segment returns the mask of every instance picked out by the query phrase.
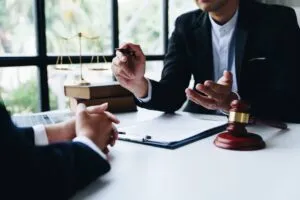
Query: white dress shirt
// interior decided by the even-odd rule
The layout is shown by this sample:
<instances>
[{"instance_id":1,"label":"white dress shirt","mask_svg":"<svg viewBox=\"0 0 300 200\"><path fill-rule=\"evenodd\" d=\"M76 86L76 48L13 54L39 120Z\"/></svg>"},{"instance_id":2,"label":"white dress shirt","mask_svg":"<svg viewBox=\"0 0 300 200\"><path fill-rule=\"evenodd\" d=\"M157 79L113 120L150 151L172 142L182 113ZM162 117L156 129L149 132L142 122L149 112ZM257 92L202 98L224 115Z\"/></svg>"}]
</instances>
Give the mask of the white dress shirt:
<instances>
[{"instance_id":1,"label":"white dress shirt","mask_svg":"<svg viewBox=\"0 0 300 200\"><path fill-rule=\"evenodd\" d=\"M212 27L211 29L212 39L213 56L214 68L214 81L216 82L222 77L225 70L231 72L233 76L233 80L232 91L237 92L236 66L235 57L235 33L238 16L238 9L234 15L226 24L222 25L217 24L210 15L209 17Z\"/></svg>"},{"instance_id":2,"label":"white dress shirt","mask_svg":"<svg viewBox=\"0 0 300 200\"><path fill-rule=\"evenodd\" d=\"M34 139L35 145L39 146L44 145L48 145L49 143L49 142L44 125L35 125L37 126L33 126L34 134ZM74 142L80 142L86 145L101 156L101 157L105 159L106 157L106 155L98 148L94 142L87 137L83 136L78 136L73 139Z\"/></svg>"},{"instance_id":3,"label":"white dress shirt","mask_svg":"<svg viewBox=\"0 0 300 200\"><path fill-rule=\"evenodd\" d=\"M234 15L227 23L223 25L219 25L213 20L211 16L209 16L212 26L211 30L212 36L213 57L214 69L214 81L217 82L219 78L223 77L223 73L225 70L231 72L233 76L233 81L232 90L238 97L240 100L240 97L237 92L238 89L237 86L235 54L235 32L238 16L238 9ZM151 82L147 79L149 84L148 85L148 95L144 98L138 98L139 101L146 103L150 101L152 96L152 87Z\"/></svg>"}]
</instances>

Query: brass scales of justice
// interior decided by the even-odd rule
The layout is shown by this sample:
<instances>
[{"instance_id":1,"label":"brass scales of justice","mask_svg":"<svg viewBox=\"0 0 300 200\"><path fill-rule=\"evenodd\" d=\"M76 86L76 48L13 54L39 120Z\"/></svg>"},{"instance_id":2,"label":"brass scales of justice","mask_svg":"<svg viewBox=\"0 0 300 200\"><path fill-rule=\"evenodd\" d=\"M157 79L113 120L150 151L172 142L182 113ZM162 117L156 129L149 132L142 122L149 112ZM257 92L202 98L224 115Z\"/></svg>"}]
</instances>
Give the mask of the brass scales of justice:
<instances>
[{"instance_id":1,"label":"brass scales of justice","mask_svg":"<svg viewBox=\"0 0 300 200\"><path fill-rule=\"evenodd\" d=\"M68 41L74 38L78 37L79 45L79 56L80 74L80 79L74 83L77 85L84 86L90 85L91 83L85 80L83 76L83 72L82 55L82 38L88 39L91 40L95 40L99 41L100 36L97 36L91 37L81 32L80 32L75 35L67 38L67 37L58 36L64 41ZM56 69L59 70L69 70L69 68L67 67L57 67L57 65L61 64L62 66L63 62L63 56L58 56L57 58L56 65ZM73 63L70 56L67 56L70 63L70 64L74 64ZM92 56L91 59L90 63L94 63L93 62L95 56ZM96 63L99 63L99 56L96 56ZM102 56L104 63L107 63L105 56ZM96 69L99 70L107 70L103 68L99 68L101 69Z\"/></svg>"}]
</instances>

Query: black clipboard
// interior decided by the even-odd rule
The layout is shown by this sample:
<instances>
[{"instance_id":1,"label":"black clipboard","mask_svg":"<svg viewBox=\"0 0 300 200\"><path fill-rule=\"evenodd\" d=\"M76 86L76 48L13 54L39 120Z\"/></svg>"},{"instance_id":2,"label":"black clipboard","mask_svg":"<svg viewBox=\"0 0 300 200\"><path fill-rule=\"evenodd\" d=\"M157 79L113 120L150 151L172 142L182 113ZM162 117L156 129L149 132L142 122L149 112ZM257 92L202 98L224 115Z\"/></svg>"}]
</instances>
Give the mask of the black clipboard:
<instances>
[{"instance_id":1,"label":"black clipboard","mask_svg":"<svg viewBox=\"0 0 300 200\"><path fill-rule=\"evenodd\" d=\"M213 129L206 130L200 133L193 136L180 141L172 142L161 142L153 141L145 136L144 138L137 140L130 138L123 137L119 137L119 140L131 142L141 144L146 145L163 148L172 150L181 147L199 140L203 139L221 132L225 130L228 125L227 122L226 124L212 128Z\"/></svg>"}]
</instances>

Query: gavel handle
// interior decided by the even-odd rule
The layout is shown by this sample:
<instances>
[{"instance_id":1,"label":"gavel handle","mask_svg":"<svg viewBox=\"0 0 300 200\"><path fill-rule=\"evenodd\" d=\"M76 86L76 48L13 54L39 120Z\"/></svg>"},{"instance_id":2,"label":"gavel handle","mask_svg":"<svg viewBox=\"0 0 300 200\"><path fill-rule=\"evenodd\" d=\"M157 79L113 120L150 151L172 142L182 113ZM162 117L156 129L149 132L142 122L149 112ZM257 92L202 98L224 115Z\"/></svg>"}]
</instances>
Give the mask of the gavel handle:
<instances>
[{"instance_id":1,"label":"gavel handle","mask_svg":"<svg viewBox=\"0 0 300 200\"><path fill-rule=\"evenodd\" d=\"M249 123L250 124L261 124L269 126L276 128L283 129L283 130L288 128L287 124L281 121L275 120L264 120L256 118L250 118Z\"/></svg>"}]
</instances>

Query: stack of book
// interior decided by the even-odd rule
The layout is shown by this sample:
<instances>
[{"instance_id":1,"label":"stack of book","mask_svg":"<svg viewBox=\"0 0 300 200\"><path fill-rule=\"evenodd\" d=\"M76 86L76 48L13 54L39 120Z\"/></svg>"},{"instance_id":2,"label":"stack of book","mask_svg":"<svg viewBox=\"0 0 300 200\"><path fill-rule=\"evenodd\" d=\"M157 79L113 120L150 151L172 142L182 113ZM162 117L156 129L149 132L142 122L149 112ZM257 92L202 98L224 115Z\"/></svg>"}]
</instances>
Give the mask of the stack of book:
<instances>
[{"instance_id":1,"label":"stack of book","mask_svg":"<svg viewBox=\"0 0 300 200\"><path fill-rule=\"evenodd\" d=\"M108 103L108 111L116 113L121 112L125 112L136 111L137 109L132 93L120 86L118 82L113 82L109 83L102 84L80 85L65 85L64 88L65 96L70 97L70 106L71 110L75 111L78 103L84 103L86 106L99 105L106 102Z\"/></svg>"}]
</instances>

